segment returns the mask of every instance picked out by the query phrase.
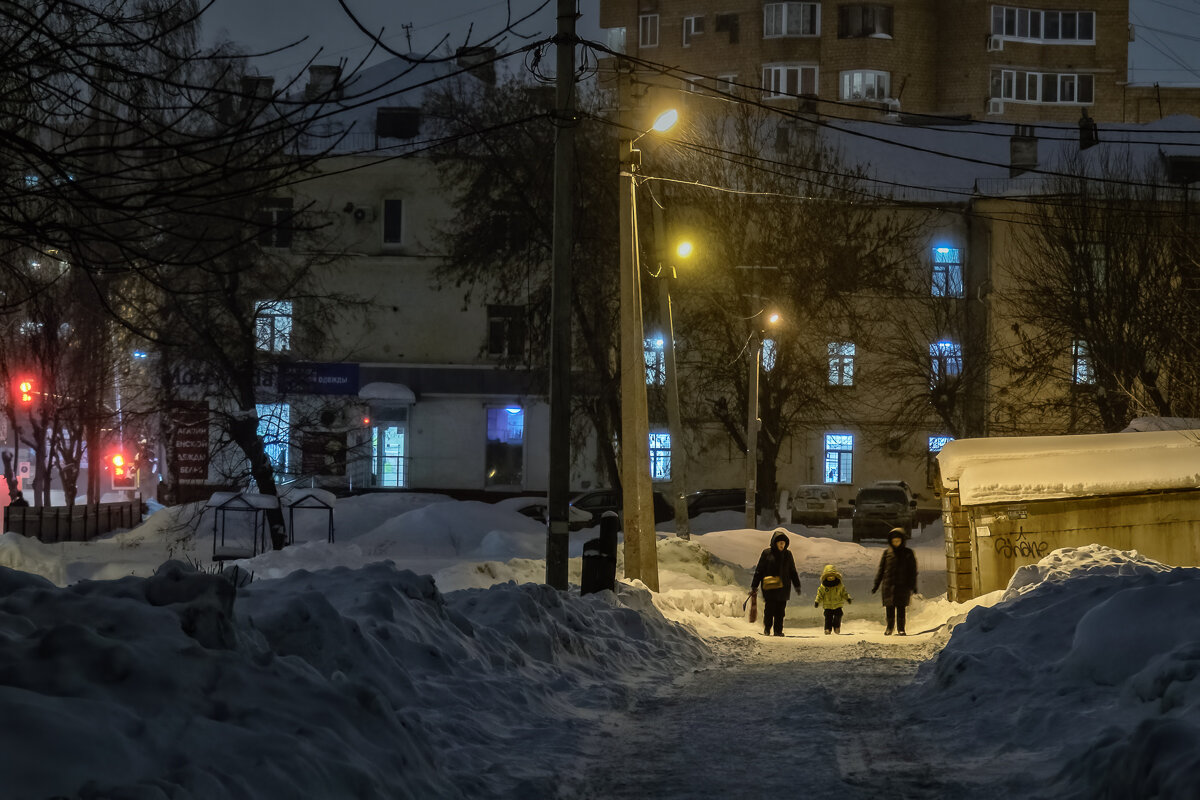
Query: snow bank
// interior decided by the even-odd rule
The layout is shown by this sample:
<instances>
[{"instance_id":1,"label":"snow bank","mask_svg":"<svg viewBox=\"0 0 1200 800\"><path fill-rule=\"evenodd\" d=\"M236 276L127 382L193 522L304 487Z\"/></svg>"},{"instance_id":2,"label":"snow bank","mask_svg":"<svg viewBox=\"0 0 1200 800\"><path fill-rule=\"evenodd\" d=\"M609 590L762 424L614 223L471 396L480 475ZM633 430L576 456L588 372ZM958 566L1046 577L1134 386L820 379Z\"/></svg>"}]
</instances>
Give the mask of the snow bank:
<instances>
[{"instance_id":1,"label":"snow bank","mask_svg":"<svg viewBox=\"0 0 1200 800\"><path fill-rule=\"evenodd\" d=\"M432 579L381 563L355 570L298 571L278 581L257 581L236 593L228 581L172 561L151 577L79 583L65 589L30 574L0 568L0 705L6 713L0 739L6 798L149 796L188 798L549 796L554 783L552 751L573 741L577 723L599 707L620 707L626 691L643 681L666 681L707 657L704 644L654 611L644 592L631 588L584 597L526 583L440 594Z\"/></svg>"},{"instance_id":2,"label":"snow bank","mask_svg":"<svg viewBox=\"0 0 1200 800\"><path fill-rule=\"evenodd\" d=\"M1132 552L1094 546L1056 550L1039 563L1018 571L997 606L972 608L936 659L925 666L907 698L931 731L950 730L959 741L965 737L986 743L995 756L1023 766L1011 776L1015 792L1062 797L1192 797L1200 777L1200 662L1200 569L1168 567Z\"/></svg>"}]
</instances>

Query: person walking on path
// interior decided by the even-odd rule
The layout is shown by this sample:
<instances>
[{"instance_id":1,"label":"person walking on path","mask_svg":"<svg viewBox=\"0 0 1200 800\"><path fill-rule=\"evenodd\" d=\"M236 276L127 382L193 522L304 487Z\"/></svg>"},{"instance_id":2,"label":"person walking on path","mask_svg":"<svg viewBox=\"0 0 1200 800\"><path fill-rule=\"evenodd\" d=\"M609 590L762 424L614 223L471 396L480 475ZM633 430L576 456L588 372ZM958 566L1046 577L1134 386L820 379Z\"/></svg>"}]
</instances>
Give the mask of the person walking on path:
<instances>
[{"instance_id":1,"label":"person walking on path","mask_svg":"<svg viewBox=\"0 0 1200 800\"><path fill-rule=\"evenodd\" d=\"M813 608L824 606L824 632L827 636L831 633L840 634L840 627L843 614L843 606L853 602L842 580L842 576L833 564L826 564L822 572Z\"/></svg>"},{"instance_id":2,"label":"person walking on path","mask_svg":"<svg viewBox=\"0 0 1200 800\"><path fill-rule=\"evenodd\" d=\"M885 635L892 635L894 627L898 635L905 635L905 620L906 608L917 586L918 569L915 553L905 545L905 534L902 528L893 528L889 534L889 546L882 554L872 590L872 594L882 589L881 599L886 612L886 626Z\"/></svg>"},{"instance_id":3,"label":"person walking on path","mask_svg":"<svg viewBox=\"0 0 1200 800\"><path fill-rule=\"evenodd\" d=\"M792 554L788 551L789 539L785 531L777 528L772 537L770 546L763 551L754 572L751 588L751 595L762 585L764 606L763 619L764 628L763 635L783 636L783 621L786 607L793 585L798 593L801 585Z\"/></svg>"}]
</instances>

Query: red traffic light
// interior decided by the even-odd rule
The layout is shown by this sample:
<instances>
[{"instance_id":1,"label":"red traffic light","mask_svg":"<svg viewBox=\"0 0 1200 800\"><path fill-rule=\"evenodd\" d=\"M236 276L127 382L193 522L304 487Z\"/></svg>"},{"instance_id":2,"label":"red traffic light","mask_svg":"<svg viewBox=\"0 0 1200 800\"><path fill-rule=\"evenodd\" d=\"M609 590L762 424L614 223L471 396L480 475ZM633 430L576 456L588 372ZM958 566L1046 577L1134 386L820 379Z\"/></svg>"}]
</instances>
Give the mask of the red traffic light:
<instances>
[{"instance_id":1,"label":"red traffic light","mask_svg":"<svg viewBox=\"0 0 1200 800\"><path fill-rule=\"evenodd\" d=\"M23 378L18 380L17 385L17 398L20 403L25 405L29 404L33 401L34 383L31 378Z\"/></svg>"},{"instance_id":2,"label":"red traffic light","mask_svg":"<svg viewBox=\"0 0 1200 800\"><path fill-rule=\"evenodd\" d=\"M131 489L137 487L136 466L127 462L123 454L118 452L110 455L108 460L111 468L112 489Z\"/></svg>"}]
</instances>

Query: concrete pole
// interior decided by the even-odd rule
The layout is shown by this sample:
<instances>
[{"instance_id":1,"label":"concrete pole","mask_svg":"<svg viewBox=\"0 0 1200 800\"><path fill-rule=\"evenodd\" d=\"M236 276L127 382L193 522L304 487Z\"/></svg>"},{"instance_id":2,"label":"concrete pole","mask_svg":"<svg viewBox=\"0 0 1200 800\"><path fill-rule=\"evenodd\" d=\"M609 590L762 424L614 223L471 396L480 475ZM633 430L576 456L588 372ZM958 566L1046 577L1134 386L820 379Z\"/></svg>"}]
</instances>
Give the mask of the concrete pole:
<instances>
[{"instance_id":1,"label":"concrete pole","mask_svg":"<svg viewBox=\"0 0 1200 800\"><path fill-rule=\"evenodd\" d=\"M620 443L625 569L626 578L642 580L653 592L659 589L651 480L649 471L648 410L645 377L644 340L634 178L640 153L634 150L632 138L622 138L618 144L620 176L620 246L621 434ZM628 112L624 111L624 129L629 131Z\"/></svg>"},{"instance_id":2,"label":"concrete pole","mask_svg":"<svg viewBox=\"0 0 1200 800\"><path fill-rule=\"evenodd\" d=\"M748 409L746 435L747 453L746 478L745 521L747 529L757 529L756 495L757 491L757 436L761 424L758 414L759 371L763 344L763 338L761 332L756 331L752 356L748 371Z\"/></svg>"},{"instance_id":3,"label":"concrete pole","mask_svg":"<svg viewBox=\"0 0 1200 800\"><path fill-rule=\"evenodd\" d=\"M557 70L556 129L554 160L554 194L553 199L550 385L548 520L546 567L546 584L560 590L568 589L569 510L571 465L570 445L571 297L572 293L571 256L573 242L574 176L574 132L577 121L575 113L575 44L576 0L558 0Z\"/></svg>"},{"instance_id":4,"label":"concrete pole","mask_svg":"<svg viewBox=\"0 0 1200 800\"><path fill-rule=\"evenodd\" d=\"M653 207L653 216L661 270L658 275L660 318L666 329L664 347L664 364L668 429L670 441L670 466L671 474L670 489L675 517L676 536L690 540L690 524L687 508L686 455L683 447L678 378L676 366L672 303L670 293L671 284L676 280L675 268L668 265L670 253L661 206L656 202Z\"/></svg>"}]
</instances>

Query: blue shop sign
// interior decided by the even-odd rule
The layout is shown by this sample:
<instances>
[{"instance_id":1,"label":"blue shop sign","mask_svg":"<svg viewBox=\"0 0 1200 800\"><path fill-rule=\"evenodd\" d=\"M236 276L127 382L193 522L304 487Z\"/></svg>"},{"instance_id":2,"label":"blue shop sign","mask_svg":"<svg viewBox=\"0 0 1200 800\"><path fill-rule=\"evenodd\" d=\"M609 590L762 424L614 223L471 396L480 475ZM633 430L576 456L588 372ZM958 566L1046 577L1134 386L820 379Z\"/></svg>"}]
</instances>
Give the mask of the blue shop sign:
<instances>
[{"instance_id":1,"label":"blue shop sign","mask_svg":"<svg viewBox=\"0 0 1200 800\"><path fill-rule=\"evenodd\" d=\"M280 372L279 390L284 393L301 394L349 395L356 395L359 390L359 365L355 363L329 363L303 362L284 365Z\"/></svg>"}]
</instances>

